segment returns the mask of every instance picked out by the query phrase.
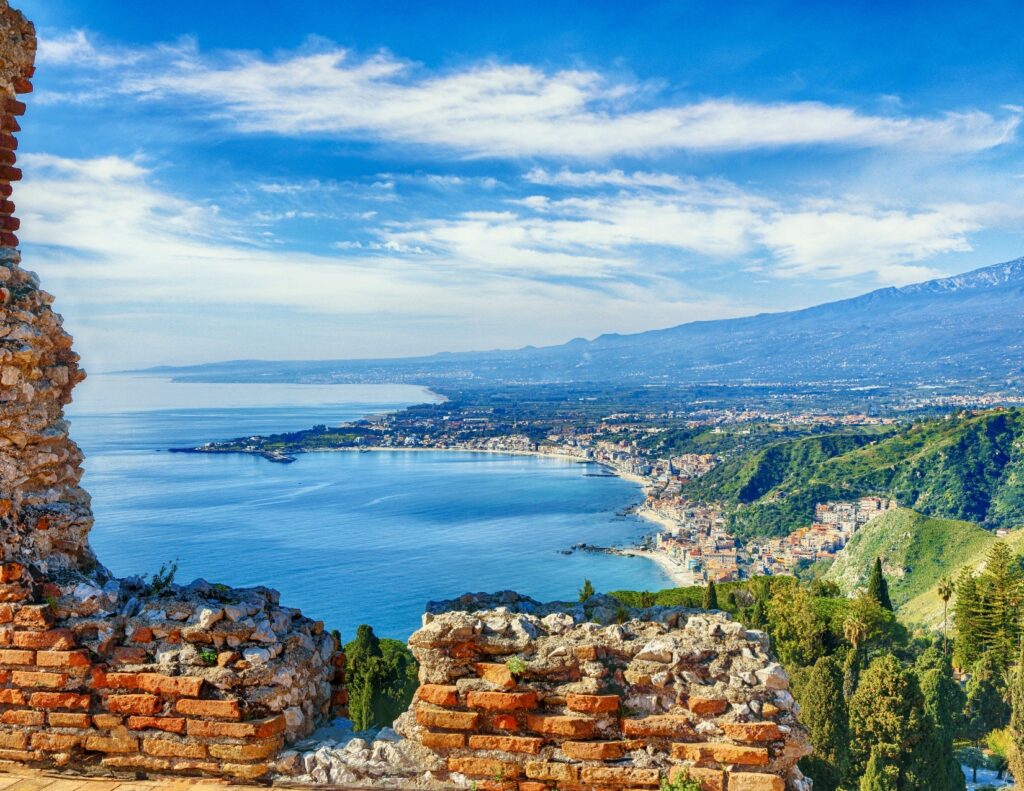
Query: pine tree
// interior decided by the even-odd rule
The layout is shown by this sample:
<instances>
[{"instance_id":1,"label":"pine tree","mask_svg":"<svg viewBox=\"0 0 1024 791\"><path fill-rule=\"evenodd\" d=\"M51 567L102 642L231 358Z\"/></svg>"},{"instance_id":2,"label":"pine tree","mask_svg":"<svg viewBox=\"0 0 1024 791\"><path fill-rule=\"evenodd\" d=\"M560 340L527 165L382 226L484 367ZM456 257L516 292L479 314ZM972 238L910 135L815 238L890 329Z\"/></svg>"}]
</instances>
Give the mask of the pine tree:
<instances>
[{"instance_id":1,"label":"pine tree","mask_svg":"<svg viewBox=\"0 0 1024 791\"><path fill-rule=\"evenodd\" d=\"M1024 574L1020 561L1005 543L997 542L988 552L984 571L979 579L980 606L975 617L973 626L984 650L992 654L992 658L997 667L1004 672L1009 668L1015 659L1021 633L1021 621L1019 610L1024 598Z\"/></svg>"},{"instance_id":2,"label":"pine tree","mask_svg":"<svg viewBox=\"0 0 1024 791\"><path fill-rule=\"evenodd\" d=\"M881 606L890 611L894 610L890 599L887 582L884 576L883 572L881 559L876 557L876 559L868 585L868 592Z\"/></svg>"},{"instance_id":3,"label":"pine tree","mask_svg":"<svg viewBox=\"0 0 1024 791\"><path fill-rule=\"evenodd\" d=\"M1010 700L1012 710L1009 727L1010 743L1006 758L1011 772L1015 778L1024 778L1024 649L1023 647L1017 665L1011 677L1010 692Z\"/></svg>"},{"instance_id":4,"label":"pine tree","mask_svg":"<svg viewBox=\"0 0 1024 791\"><path fill-rule=\"evenodd\" d=\"M595 594L595 590L594 587L589 579L585 579L583 586L578 592L578 599L580 603L584 602Z\"/></svg>"},{"instance_id":5,"label":"pine tree","mask_svg":"<svg viewBox=\"0 0 1024 791\"><path fill-rule=\"evenodd\" d=\"M849 752L848 714L843 691L843 671L836 657L826 656L818 659L799 691L799 701L801 709L801 719L810 734L815 753L801 761L801 768L814 782L814 788L820 791L834 791L842 785L847 771Z\"/></svg>"},{"instance_id":6,"label":"pine tree","mask_svg":"<svg viewBox=\"0 0 1024 791\"><path fill-rule=\"evenodd\" d=\"M778 585L771 599L769 614L769 630L775 650L783 664L790 667L806 667L812 665L826 653L827 624L820 618L813 606L813 599L805 588L792 581L792 583Z\"/></svg>"},{"instance_id":7,"label":"pine tree","mask_svg":"<svg viewBox=\"0 0 1024 791\"><path fill-rule=\"evenodd\" d=\"M702 607L706 610L715 610L719 609L717 594L714 581L710 580L704 590Z\"/></svg>"},{"instance_id":8,"label":"pine tree","mask_svg":"<svg viewBox=\"0 0 1024 791\"><path fill-rule=\"evenodd\" d=\"M956 582L956 600L954 606L954 619L956 631L953 656L954 665L959 668L967 668L973 665L981 655L982 648L976 628L976 621L981 608L977 578L966 567L961 573Z\"/></svg>"}]
</instances>

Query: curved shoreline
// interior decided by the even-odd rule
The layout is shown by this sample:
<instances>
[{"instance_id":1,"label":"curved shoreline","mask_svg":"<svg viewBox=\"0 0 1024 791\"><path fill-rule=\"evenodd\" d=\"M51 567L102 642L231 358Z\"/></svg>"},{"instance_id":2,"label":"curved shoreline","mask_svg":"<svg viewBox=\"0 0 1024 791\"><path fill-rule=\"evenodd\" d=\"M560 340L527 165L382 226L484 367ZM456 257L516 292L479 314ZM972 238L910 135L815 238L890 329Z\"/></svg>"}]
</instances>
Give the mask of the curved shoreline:
<instances>
[{"instance_id":1,"label":"curved shoreline","mask_svg":"<svg viewBox=\"0 0 1024 791\"><path fill-rule=\"evenodd\" d=\"M671 531L678 527L677 523L646 506L646 498L651 482L641 476L619 470L613 466L596 460L583 458L566 453L548 453L536 451L459 448L427 448L419 447L399 448L383 446L370 446L359 448L322 448L307 450L302 453L333 452L446 452L470 454L475 453L510 456L526 456L557 459L583 464L594 464L610 471L617 477L640 486L645 499L633 512L637 517L657 525L660 530ZM694 585L691 574L680 567L664 554L634 547L615 550L619 554L645 558L655 563L676 586L687 587Z\"/></svg>"}]
</instances>

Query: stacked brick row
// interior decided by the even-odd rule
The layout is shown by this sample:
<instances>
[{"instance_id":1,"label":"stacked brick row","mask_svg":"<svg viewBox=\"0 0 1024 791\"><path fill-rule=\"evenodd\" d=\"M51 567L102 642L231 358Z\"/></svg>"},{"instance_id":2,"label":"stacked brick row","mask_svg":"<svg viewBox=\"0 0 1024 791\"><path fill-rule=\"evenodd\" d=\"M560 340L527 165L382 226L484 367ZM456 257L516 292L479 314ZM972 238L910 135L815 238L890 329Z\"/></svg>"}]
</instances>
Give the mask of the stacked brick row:
<instances>
[{"instance_id":1,"label":"stacked brick row","mask_svg":"<svg viewBox=\"0 0 1024 791\"><path fill-rule=\"evenodd\" d=\"M336 714L330 707L339 699L339 689L317 681L325 676L335 677L343 663L335 637L323 631L322 625L291 613L280 643L255 643L245 635L245 622L214 619L216 611L189 591L181 590L171 596L155 597L134 617L115 618L95 611L96 595L79 602L71 594L44 604L0 603L0 759L53 766L179 774L202 774L249 780L265 776L287 739L308 735L316 723ZM186 614L180 603L191 596L195 602L183 620L160 620L158 616ZM277 662L265 646L283 646ZM18 576L19 570L4 564L0 573ZM248 596L249 603L268 593L257 589ZM289 675L284 683L276 677L281 671Z\"/></svg>"},{"instance_id":2,"label":"stacked brick row","mask_svg":"<svg viewBox=\"0 0 1024 791\"><path fill-rule=\"evenodd\" d=\"M718 614L694 615L676 611L674 625L636 620L609 626L576 622L569 614L517 614L506 609L438 614L409 640L421 667L421 684L413 706L396 725L400 732L441 756L454 779L475 782L480 791L515 791L652 789L686 772L708 791L781 791L806 787L795 765L809 750L806 735L796 720L785 674L768 654L766 638Z\"/></svg>"}]
</instances>

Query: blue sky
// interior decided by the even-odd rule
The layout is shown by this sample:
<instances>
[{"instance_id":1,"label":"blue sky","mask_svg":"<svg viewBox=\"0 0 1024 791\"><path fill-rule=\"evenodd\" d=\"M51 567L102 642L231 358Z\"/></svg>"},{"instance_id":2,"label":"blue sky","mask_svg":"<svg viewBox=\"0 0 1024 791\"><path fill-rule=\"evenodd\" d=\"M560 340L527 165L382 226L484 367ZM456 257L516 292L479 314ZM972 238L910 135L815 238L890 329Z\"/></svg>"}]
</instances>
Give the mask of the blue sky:
<instances>
[{"instance_id":1,"label":"blue sky","mask_svg":"<svg viewBox=\"0 0 1024 791\"><path fill-rule=\"evenodd\" d=\"M19 7L38 24L42 49L19 154L26 177L16 192L26 266L40 272L91 370L233 358L330 358L390 356L538 344L802 306L970 269L1024 255L1024 177L1019 128L1024 106L1023 10L1019 3L732 3L691 2L489 3L308 2L273 5L252 0L131 4L102 0L21 0Z\"/></svg>"}]
</instances>

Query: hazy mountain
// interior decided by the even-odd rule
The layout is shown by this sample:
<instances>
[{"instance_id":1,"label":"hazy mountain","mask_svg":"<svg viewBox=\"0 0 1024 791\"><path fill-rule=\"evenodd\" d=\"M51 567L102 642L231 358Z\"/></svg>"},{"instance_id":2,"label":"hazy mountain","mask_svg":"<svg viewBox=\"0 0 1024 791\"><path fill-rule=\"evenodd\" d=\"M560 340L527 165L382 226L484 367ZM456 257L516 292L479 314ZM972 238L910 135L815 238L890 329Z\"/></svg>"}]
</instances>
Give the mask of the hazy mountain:
<instances>
[{"instance_id":1,"label":"hazy mountain","mask_svg":"<svg viewBox=\"0 0 1024 791\"><path fill-rule=\"evenodd\" d=\"M283 381L410 381L429 383L447 380L486 382L792 382L833 380L896 383L966 380L996 383L1020 379L1024 368L1024 258L960 275L899 288L880 289L858 297L791 312L762 314L745 318L689 323L670 328L627 335L606 334L589 341L580 338L558 346L501 351L440 354L428 357L382 360L342 360L298 362L236 361L185 368L155 368L188 379Z\"/></svg>"}]
</instances>

